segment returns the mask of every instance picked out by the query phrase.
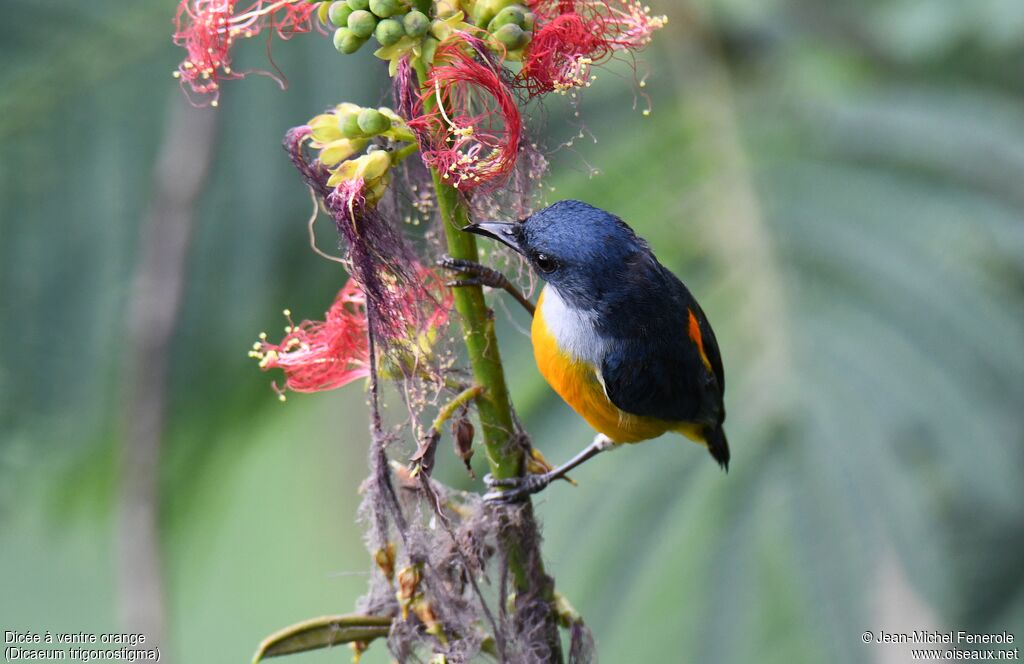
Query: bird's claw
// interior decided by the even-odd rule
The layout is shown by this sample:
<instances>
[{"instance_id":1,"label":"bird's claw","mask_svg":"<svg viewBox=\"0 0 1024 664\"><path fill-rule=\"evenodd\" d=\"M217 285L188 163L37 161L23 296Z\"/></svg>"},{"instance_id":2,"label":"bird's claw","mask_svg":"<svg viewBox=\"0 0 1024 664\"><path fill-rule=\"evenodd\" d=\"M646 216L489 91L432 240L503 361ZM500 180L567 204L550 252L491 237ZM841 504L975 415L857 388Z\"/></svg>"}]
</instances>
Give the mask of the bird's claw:
<instances>
[{"instance_id":1,"label":"bird's claw","mask_svg":"<svg viewBox=\"0 0 1024 664\"><path fill-rule=\"evenodd\" d=\"M483 497L484 501L493 504L510 504L527 499L530 495L539 492L548 486L553 478L548 474L531 474L524 477L504 478L495 478L489 474L484 477L484 481L490 490Z\"/></svg>"},{"instance_id":2,"label":"bird's claw","mask_svg":"<svg viewBox=\"0 0 1024 664\"><path fill-rule=\"evenodd\" d=\"M440 267L462 275L464 279L449 281L446 285L450 287L479 286L487 286L500 289L508 287L510 283L505 276L498 271L473 261L455 258L445 255L435 262Z\"/></svg>"}]
</instances>

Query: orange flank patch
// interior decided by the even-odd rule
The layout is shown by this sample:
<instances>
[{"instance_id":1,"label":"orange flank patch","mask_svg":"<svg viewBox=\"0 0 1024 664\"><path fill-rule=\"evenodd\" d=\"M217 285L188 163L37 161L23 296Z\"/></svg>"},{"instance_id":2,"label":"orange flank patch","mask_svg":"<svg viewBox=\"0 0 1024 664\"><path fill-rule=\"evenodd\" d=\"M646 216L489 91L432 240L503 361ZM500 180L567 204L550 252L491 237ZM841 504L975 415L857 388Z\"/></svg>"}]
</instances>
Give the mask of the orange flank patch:
<instances>
[{"instance_id":1,"label":"orange flank patch","mask_svg":"<svg viewBox=\"0 0 1024 664\"><path fill-rule=\"evenodd\" d=\"M688 333L689 337L697 347L702 361L708 371L713 373L713 369L705 351L699 323L693 311L688 309L689 320L688 327Z\"/></svg>"}]
</instances>

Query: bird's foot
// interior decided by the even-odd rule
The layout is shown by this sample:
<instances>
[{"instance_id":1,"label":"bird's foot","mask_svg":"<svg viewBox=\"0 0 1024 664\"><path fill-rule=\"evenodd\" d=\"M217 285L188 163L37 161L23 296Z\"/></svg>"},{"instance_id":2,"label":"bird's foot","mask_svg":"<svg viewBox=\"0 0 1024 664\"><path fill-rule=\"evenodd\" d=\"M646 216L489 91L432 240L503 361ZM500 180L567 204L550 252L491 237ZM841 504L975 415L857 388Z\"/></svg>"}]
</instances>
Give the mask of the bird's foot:
<instances>
[{"instance_id":1,"label":"bird's foot","mask_svg":"<svg viewBox=\"0 0 1024 664\"><path fill-rule=\"evenodd\" d=\"M525 500L531 495L539 492L548 486L555 477L553 472L542 474L531 474L521 477L498 479L489 474L484 477L484 481L490 490L483 497L484 501L493 504L510 504Z\"/></svg>"},{"instance_id":2,"label":"bird's foot","mask_svg":"<svg viewBox=\"0 0 1024 664\"><path fill-rule=\"evenodd\" d=\"M476 262L468 260L451 258L453 257L446 255L437 261L437 265L447 270L463 275L464 279L452 280L445 284L450 287L461 287L477 285L500 289L506 289L513 284L499 271Z\"/></svg>"},{"instance_id":3,"label":"bird's foot","mask_svg":"<svg viewBox=\"0 0 1024 664\"><path fill-rule=\"evenodd\" d=\"M437 265L447 270L460 274L463 278L446 281L446 287L486 286L506 291L516 299L532 316L535 311L535 307L509 279L499 271L470 260L458 259L446 255L437 261Z\"/></svg>"}]
</instances>

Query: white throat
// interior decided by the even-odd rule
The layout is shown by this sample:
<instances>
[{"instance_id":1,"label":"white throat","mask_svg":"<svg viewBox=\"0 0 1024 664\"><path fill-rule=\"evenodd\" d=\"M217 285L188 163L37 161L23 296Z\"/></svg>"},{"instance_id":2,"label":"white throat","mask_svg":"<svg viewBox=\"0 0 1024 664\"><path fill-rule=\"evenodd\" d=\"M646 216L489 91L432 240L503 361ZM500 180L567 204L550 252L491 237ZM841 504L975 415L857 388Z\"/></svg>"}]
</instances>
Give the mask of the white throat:
<instances>
[{"instance_id":1,"label":"white throat","mask_svg":"<svg viewBox=\"0 0 1024 664\"><path fill-rule=\"evenodd\" d=\"M574 359L586 362L596 368L600 367L605 354L607 342L600 338L595 328L596 312L575 308L567 304L551 284L547 284L544 289L541 310L544 322L554 337L560 349Z\"/></svg>"}]
</instances>

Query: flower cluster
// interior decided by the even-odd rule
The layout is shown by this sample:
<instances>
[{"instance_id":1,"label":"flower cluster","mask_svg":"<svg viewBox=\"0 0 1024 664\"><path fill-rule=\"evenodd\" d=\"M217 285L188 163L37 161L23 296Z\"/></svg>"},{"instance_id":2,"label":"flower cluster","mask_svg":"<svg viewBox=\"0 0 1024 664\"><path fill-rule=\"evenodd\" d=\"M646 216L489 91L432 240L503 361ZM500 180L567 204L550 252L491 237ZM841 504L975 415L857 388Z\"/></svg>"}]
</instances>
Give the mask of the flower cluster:
<instances>
[{"instance_id":1,"label":"flower cluster","mask_svg":"<svg viewBox=\"0 0 1024 664\"><path fill-rule=\"evenodd\" d=\"M358 181L362 182L358 189L366 192L364 196L376 202L389 183L388 175L393 159L400 159L402 152L394 150L402 143L414 143L417 139L403 119L387 107L365 108L349 103L343 103L325 113L312 118L309 122L309 146L317 150L320 164L329 172L330 176L326 184L328 188L346 187L351 190ZM380 144L370 144L374 138L385 141L390 150L379 149ZM368 151L357 158L353 156L370 147Z\"/></svg>"},{"instance_id":2,"label":"flower cluster","mask_svg":"<svg viewBox=\"0 0 1024 664\"><path fill-rule=\"evenodd\" d=\"M666 21L635 0L342 0L317 2L304 0L179 0L174 41L188 53L174 75L216 106L222 80L244 76L232 68L231 49L236 39L253 37L267 30L282 38L314 29L314 19L333 31L334 44L341 53L353 53L373 38L379 46L373 55L388 62L395 84L397 113L389 107L369 108L343 102L290 131L284 143L289 156L337 228L352 279L339 294L324 322L289 323L286 337L276 346L264 340L253 351L264 369L283 368L287 388L299 391L331 389L366 375L369 363L366 336L372 334L389 360L429 350L433 332L446 319L452 296L436 277L427 277L406 237L378 209L396 165L414 153L447 184L474 198L478 206L521 182L509 176L536 178L536 148L524 140L523 101L552 92L565 92L590 84L593 69L619 54L640 50Z\"/></svg>"},{"instance_id":3,"label":"flower cluster","mask_svg":"<svg viewBox=\"0 0 1024 664\"><path fill-rule=\"evenodd\" d=\"M235 0L181 0L175 18L174 43L186 50L187 55L174 74L195 93L209 98L210 105L217 106L221 80L241 78L246 74L232 69L231 49L237 39L254 37L268 27L285 40L297 33L307 32L312 28L311 17L318 7L303 0L255 0L239 11Z\"/></svg>"},{"instance_id":4,"label":"flower cluster","mask_svg":"<svg viewBox=\"0 0 1024 664\"><path fill-rule=\"evenodd\" d=\"M431 0L418 0L415 7L399 0L340 0L322 3L321 19L326 8L326 22L335 27L334 40L335 47L342 53L350 54L358 50L373 36L382 47L391 47L404 40L409 44L426 36L431 25L428 15L431 9Z\"/></svg>"},{"instance_id":5,"label":"flower cluster","mask_svg":"<svg viewBox=\"0 0 1024 664\"><path fill-rule=\"evenodd\" d=\"M535 34L518 79L532 97L554 91L562 93L589 84L591 67L606 61L617 52L640 50L650 42L652 33L666 24L667 20L664 16L655 16L637 0L536 0L533 5L539 27Z\"/></svg>"},{"instance_id":6,"label":"flower cluster","mask_svg":"<svg viewBox=\"0 0 1024 664\"><path fill-rule=\"evenodd\" d=\"M441 44L436 53L434 65L424 85L417 109L419 115L408 124L418 136L424 163L436 169L444 180L456 188L467 190L484 185L498 186L514 167L520 144L522 121L515 97L500 65L489 53L483 42L471 36L463 34L454 36Z\"/></svg>"}]
</instances>

